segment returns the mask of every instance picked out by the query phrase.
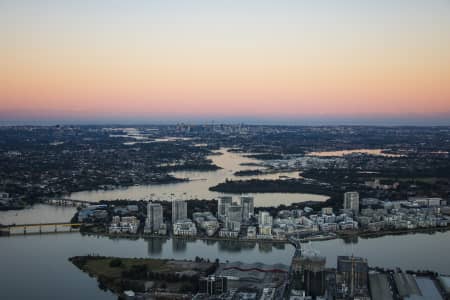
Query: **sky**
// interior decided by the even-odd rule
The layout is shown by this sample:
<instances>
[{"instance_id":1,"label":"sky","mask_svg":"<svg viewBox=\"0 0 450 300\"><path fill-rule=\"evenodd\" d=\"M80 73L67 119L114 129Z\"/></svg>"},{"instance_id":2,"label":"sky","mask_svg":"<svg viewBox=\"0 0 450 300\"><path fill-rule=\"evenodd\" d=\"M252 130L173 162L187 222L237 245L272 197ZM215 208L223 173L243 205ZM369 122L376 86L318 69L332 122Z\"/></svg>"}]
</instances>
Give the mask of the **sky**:
<instances>
[{"instance_id":1,"label":"sky","mask_svg":"<svg viewBox=\"0 0 450 300\"><path fill-rule=\"evenodd\" d=\"M0 0L0 122L18 121L103 122L148 122L212 120L284 123L320 122L327 123L380 123L389 122L450 124L450 0L241 0L76 0Z\"/></svg>"}]
</instances>

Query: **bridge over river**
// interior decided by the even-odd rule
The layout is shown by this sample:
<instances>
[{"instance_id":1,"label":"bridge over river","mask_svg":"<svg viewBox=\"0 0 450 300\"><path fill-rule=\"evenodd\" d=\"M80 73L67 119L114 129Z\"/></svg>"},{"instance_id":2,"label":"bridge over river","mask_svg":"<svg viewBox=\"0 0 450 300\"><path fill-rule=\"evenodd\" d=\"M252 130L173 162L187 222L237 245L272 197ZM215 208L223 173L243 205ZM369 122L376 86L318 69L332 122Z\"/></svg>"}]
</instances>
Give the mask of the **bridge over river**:
<instances>
[{"instance_id":1,"label":"bridge over river","mask_svg":"<svg viewBox=\"0 0 450 300\"><path fill-rule=\"evenodd\" d=\"M66 223L49 223L27 224L16 224L0 228L0 235L15 235L36 234L59 233L75 232L79 232L80 226L83 224L79 223L70 223L64 222Z\"/></svg>"},{"instance_id":2,"label":"bridge over river","mask_svg":"<svg viewBox=\"0 0 450 300\"><path fill-rule=\"evenodd\" d=\"M43 202L50 205L65 206L76 206L74 207L82 206L86 206L94 204L98 204L97 202L82 200L73 199L67 198L55 198L51 199L48 199Z\"/></svg>"}]
</instances>

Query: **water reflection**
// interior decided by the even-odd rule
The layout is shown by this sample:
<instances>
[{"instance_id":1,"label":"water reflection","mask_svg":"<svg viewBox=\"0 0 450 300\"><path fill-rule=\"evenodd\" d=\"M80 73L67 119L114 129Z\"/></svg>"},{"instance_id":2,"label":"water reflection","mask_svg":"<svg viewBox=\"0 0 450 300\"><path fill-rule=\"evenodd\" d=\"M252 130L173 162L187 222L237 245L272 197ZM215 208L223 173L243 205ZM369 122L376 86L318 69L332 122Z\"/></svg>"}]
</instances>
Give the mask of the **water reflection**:
<instances>
[{"instance_id":1,"label":"water reflection","mask_svg":"<svg viewBox=\"0 0 450 300\"><path fill-rule=\"evenodd\" d=\"M268 253L272 251L272 244L268 243L260 243L258 244L259 248L259 251L264 253Z\"/></svg>"},{"instance_id":2,"label":"water reflection","mask_svg":"<svg viewBox=\"0 0 450 300\"><path fill-rule=\"evenodd\" d=\"M359 237L356 235L350 235L352 236L348 236L342 237L343 242L346 244L357 244L358 242Z\"/></svg>"},{"instance_id":3,"label":"water reflection","mask_svg":"<svg viewBox=\"0 0 450 300\"><path fill-rule=\"evenodd\" d=\"M156 254L158 255L162 253L163 249L163 245L167 242L167 238L150 238L145 240L147 243L147 248L149 256L152 256Z\"/></svg>"},{"instance_id":4,"label":"water reflection","mask_svg":"<svg viewBox=\"0 0 450 300\"><path fill-rule=\"evenodd\" d=\"M2 282L2 297L6 299L117 299L110 294L98 291L96 280L81 272L66 260L71 256L93 254L126 257L145 257L171 259L193 259L197 256L212 260L218 258L222 261L240 261L248 263L263 262L269 264L283 263L290 264L294 251L293 245L288 244L227 241L223 240L196 240L151 238L134 240L121 238L114 239L102 236L92 236L77 234L50 234L40 235L0 237L0 264L4 270L22 270L26 265L28 274L32 275L34 283L23 290L23 272L0 272L0 282ZM450 231L428 234L396 235L373 238L350 239L350 244L340 239L311 242L313 249L327 258L327 266L335 267L337 255L353 255L367 257L370 266L389 268L399 267L406 270L433 270L440 273L450 273L450 260L444 259L450 251ZM31 244L34 250L29 252Z\"/></svg>"}]
</instances>

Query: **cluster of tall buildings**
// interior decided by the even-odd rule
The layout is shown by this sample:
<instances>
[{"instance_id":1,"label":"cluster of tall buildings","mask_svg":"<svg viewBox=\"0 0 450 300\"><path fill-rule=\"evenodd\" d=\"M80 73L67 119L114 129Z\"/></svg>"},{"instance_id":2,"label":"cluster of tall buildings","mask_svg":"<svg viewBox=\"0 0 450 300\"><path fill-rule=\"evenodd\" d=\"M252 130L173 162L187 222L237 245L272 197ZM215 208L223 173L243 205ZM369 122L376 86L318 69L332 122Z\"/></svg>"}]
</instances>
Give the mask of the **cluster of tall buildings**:
<instances>
[{"instance_id":1,"label":"cluster of tall buildings","mask_svg":"<svg viewBox=\"0 0 450 300\"><path fill-rule=\"evenodd\" d=\"M305 296L312 297L309 299L351 299L370 300L368 280L369 268L366 258L351 256L337 256L337 269L326 268L326 257L315 255L298 255L297 252L293 259L292 265L292 269L295 274L296 286Z\"/></svg>"},{"instance_id":2,"label":"cluster of tall buildings","mask_svg":"<svg viewBox=\"0 0 450 300\"><path fill-rule=\"evenodd\" d=\"M230 196L224 196L219 198L218 205L218 210L217 215L219 220L223 222L224 225L218 234L222 237L237 237L241 229L242 223L247 223L254 215L254 201L253 197L245 196L240 197L239 203L233 202L233 198Z\"/></svg>"}]
</instances>

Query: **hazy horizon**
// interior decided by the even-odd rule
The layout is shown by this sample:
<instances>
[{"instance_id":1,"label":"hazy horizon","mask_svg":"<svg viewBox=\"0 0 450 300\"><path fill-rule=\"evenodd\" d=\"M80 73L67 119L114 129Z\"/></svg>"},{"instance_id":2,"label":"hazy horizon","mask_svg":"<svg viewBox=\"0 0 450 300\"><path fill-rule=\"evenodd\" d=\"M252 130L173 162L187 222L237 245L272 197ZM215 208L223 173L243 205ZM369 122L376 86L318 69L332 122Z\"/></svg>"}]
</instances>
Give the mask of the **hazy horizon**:
<instances>
[{"instance_id":1,"label":"hazy horizon","mask_svg":"<svg viewBox=\"0 0 450 300\"><path fill-rule=\"evenodd\" d=\"M153 0L149 1L94 0L66 1L0 0L0 50L0 118L2 122L112 122L141 122L149 119L161 122L176 120L222 120L244 122L326 123L397 124L450 124L450 2L445 0L400 0L396 1L346 0L294 1L247 0L236 3L223 0L211 1L203 0L181 1Z\"/></svg>"},{"instance_id":2,"label":"hazy horizon","mask_svg":"<svg viewBox=\"0 0 450 300\"><path fill-rule=\"evenodd\" d=\"M52 125L166 125L182 123L195 125L196 124L232 124L259 125L275 125L310 126L343 126L347 125L352 126L450 126L450 117L446 114L426 118L418 116L412 117L405 117L367 118L345 117L332 117L326 118L316 117L294 118L261 118L253 117L241 118L211 116L187 117L168 117L162 118L154 117L118 118L98 117L94 119L89 118L85 119L75 118L68 118L14 119L0 118L0 126L33 125L39 126Z\"/></svg>"}]
</instances>

